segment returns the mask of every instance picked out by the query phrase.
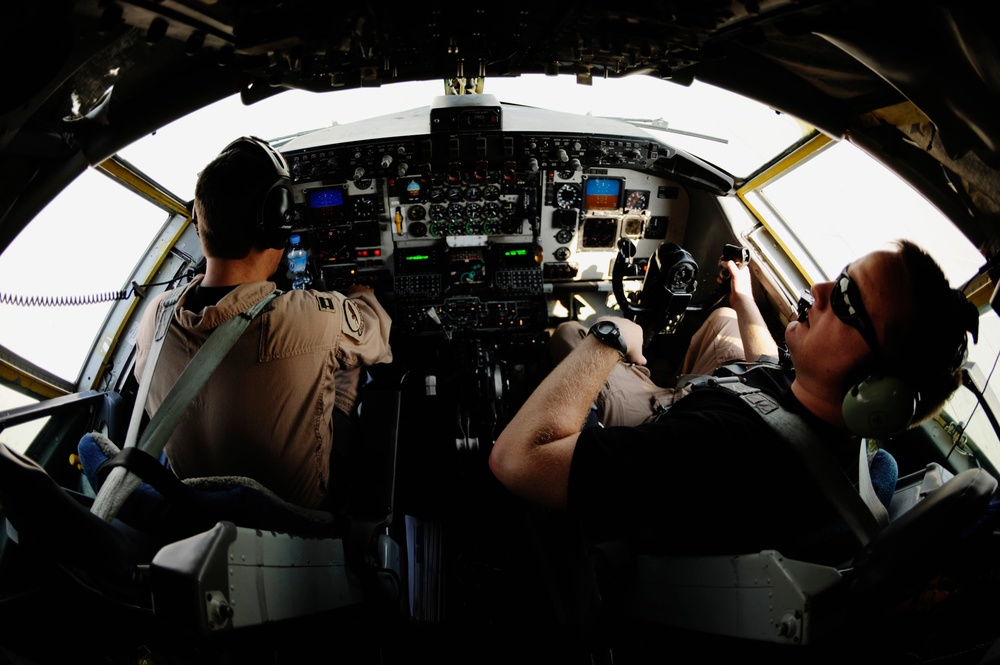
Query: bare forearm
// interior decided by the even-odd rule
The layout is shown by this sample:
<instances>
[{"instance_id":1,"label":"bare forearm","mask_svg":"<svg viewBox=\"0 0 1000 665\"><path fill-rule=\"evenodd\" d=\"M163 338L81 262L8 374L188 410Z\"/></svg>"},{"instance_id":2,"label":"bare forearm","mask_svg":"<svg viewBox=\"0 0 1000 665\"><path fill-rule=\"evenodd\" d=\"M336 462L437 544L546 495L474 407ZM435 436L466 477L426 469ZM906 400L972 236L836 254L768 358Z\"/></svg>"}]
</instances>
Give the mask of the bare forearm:
<instances>
[{"instance_id":1,"label":"bare forearm","mask_svg":"<svg viewBox=\"0 0 1000 665\"><path fill-rule=\"evenodd\" d=\"M586 336L545 378L525 402L495 442L489 461L490 468L503 485L518 496L557 509L566 509L568 500L569 473L577 441L589 409L622 356L617 349L592 336ZM646 363L642 350L642 328L632 321L615 318L629 361L639 364Z\"/></svg>"},{"instance_id":2,"label":"bare forearm","mask_svg":"<svg viewBox=\"0 0 1000 665\"><path fill-rule=\"evenodd\" d=\"M589 409L619 359L619 352L589 336L543 380L505 428L496 441L489 460L491 470L508 489L520 497L563 511L568 501L569 471L577 439Z\"/></svg>"},{"instance_id":3,"label":"bare forearm","mask_svg":"<svg viewBox=\"0 0 1000 665\"><path fill-rule=\"evenodd\" d=\"M758 307L752 296L741 295L730 298L730 305L737 313L737 318L744 350L744 358L748 361L755 361L762 356L778 357L778 349Z\"/></svg>"},{"instance_id":4,"label":"bare forearm","mask_svg":"<svg viewBox=\"0 0 1000 665\"><path fill-rule=\"evenodd\" d=\"M592 337L586 337L579 346L552 370L538 386L505 429L504 434L512 434L526 445L540 445L579 432L591 406L620 358L618 352Z\"/></svg>"}]
</instances>

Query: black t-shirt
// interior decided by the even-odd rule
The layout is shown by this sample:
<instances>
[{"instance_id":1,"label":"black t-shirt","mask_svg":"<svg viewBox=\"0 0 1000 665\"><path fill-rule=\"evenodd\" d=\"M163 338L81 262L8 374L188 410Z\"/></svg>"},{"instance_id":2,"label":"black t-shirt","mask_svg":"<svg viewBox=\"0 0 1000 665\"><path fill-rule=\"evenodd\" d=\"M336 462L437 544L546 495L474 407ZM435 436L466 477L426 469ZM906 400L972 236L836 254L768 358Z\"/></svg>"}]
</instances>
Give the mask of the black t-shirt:
<instances>
[{"instance_id":1,"label":"black t-shirt","mask_svg":"<svg viewBox=\"0 0 1000 665\"><path fill-rule=\"evenodd\" d=\"M207 306L215 306L226 295L235 289L236 285L213 287L204 287L200 283L191 290L188 293L183 304L184 309L195 312L197 312Z\"/></svg>"},{"instance_id":2,"label":"black t-shirt","mask_svg":"<svg viewBox=\"0 0 1000 665\"><path fill-rule=\"evenodd\" d=\"M580 520L590 542L625 539L646 549L685 553L741 554L773 548L790 557L831 564L841 562L856 551L858 545L829 502L822 496L803 465L767 423L737 396L721 388L697 388L654 422L637 427L588 428L580 434L571 465L568 496L569 512ZM762 367L745 374L745 382L774 396L786 408L803 415L831 446L832 452L853 483L857 481L858 441L821 422L802 407L790 392L791 373L777 368Z\"/></svg>"}]
</instances>

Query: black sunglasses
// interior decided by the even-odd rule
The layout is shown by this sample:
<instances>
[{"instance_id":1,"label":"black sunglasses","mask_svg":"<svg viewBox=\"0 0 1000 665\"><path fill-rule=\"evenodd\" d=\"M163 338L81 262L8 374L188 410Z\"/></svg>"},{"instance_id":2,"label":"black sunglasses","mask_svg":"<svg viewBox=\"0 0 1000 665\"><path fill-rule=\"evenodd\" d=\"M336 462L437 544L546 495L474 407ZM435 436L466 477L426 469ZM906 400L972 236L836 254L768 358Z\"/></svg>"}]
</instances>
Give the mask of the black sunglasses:
<instances>
[{"instance_id":1,"label":"black sunglasses","mask_svg":"<svg viewBox=\"0 0 1000 665\"><path fill-rule=\"evenodd\" d=\"M831 307L836 316L844 323L857 329L873 352L878 353L880 349L873 323L864 306L857 283L850 277L846 267L835 280L830 296Z\"/></svg>"}]
</instances>

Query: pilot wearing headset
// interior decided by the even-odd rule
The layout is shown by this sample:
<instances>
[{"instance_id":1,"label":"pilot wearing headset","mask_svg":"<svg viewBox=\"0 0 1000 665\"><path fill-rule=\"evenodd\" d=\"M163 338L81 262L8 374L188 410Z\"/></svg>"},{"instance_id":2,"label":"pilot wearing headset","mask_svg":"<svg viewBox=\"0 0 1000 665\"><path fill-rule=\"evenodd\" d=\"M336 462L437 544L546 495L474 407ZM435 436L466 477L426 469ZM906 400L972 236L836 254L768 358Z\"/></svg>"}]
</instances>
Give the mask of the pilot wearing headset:
<instances>
[{"instance_id":1,"label":"pilot wearing headset","mask_svg":"<svg viewBox=\"0 0 1000 665\"><path fill-rule=\"evenodd\" d=\"M838 517L796 460L779 443L769 424L728 390L695 389L681 399L644 394L633 408L613 406L629 400L612 375L625 377L628 387L648 381L648 371L637 374L627 363L644 366L642 327L626 319L603 317L581 338L568 335L570 350L521 407L497 439L488 462L494 474L513 494L577 517L591 542L626 538L686 553L730 553L777 549L792 558L814 546L810 540ZM887 436L933 417L960 383L967 346L967 331L978 334L978 312L959 292L951 288L937 263L917 245L902 240L893 251L872 252L849 264L836 280L811 287L812 305L786 327L787 361L780 365L767 363L743 375L744 383L767 393L786 409L801 416L853 482L858 482L859 436ZM779 355L751 295L747 270L728 263L733 275L729 310L710 317L695 336L685 363L686 370L701 371L712 363ZM580 429L594 403L613 424ZM834 562L843 554L832 547L822 553Z\"/></svg>"},{"instance_id":2,"label":"pilot wearing headset","mask_svg":"<svg viewBox=\"0 0 1000 665\"><path fill-rule=\"evenodd\" d=\"M178 477L249 476L294 505L337 511L342 508L340 464L350 437L363 367L393 360L389 344L390 318L368 286L352 286L346 294L313 290L293 290L280 294L253 320L195 398L164 448L169 465ZM265 141L246 136L231 143L199 175L195 189L194 218L206 262L204 275L197 275L184 291L170 317L162 294L146 308L138 333L135 375L141 378L157 327L170 324L153 373L145 409L152 416L186 366L215 328L276 291L274 277L282 263L290 232L291 184L285 159Z\"/></svg>"}]
</instances>

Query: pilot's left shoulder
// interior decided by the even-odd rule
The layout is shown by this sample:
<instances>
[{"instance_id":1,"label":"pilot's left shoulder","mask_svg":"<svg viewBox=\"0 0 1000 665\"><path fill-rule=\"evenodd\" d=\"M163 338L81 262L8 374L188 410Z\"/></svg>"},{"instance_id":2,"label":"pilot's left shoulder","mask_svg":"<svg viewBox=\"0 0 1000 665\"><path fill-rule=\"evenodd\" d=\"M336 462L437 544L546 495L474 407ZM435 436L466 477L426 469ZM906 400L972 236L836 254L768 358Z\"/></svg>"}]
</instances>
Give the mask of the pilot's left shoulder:
<instances>
[{"instance_id":1,"label":"pilot's left shoulder","mask_svg":"<svg viewBox=\"0 0 1000 665\"><path fill-rule=\"evenodd\" d=\"M292 291L279 298L278 307L281 315L289 315L303 324L323 328L335 328L345 335L359 341L369 334L379 330L383 311L375 298L374 294L362 293L348 296L339 292L327 292L308 289L310 290Z\"/></svg>"}]
</instances>

